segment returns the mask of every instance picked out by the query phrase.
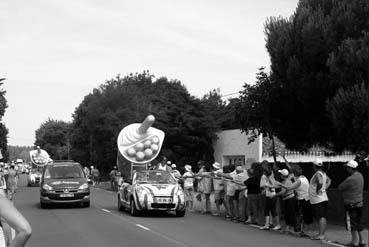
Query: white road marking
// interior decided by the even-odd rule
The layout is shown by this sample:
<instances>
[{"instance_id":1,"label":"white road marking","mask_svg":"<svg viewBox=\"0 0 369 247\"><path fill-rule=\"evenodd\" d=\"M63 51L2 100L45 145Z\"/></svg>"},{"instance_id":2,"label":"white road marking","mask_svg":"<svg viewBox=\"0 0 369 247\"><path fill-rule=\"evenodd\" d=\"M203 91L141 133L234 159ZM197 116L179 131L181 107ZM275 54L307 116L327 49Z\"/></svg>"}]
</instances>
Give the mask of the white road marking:
<instances>
[{"instance_id":1,"label":"white road marking","mask_svg":"<svg viewBox=\"0 0 369 247\"><path fill-rule=\"evenodd\" d=\"M135 225L147 231L150 231L150 229L142 225L138 224Z\"/></svg>"},{"instance_id":2,"label":"white road marking","mask_svg":"<svg viewBox=\"0 0 369 247\"><path fill-rule=\"evenodd\" d=\"M109 213L110 213L112 212L106 209L102 209L102 211Z\"/></svg>"},{"instance_id":3,"label":"white road marking","mask_svg":"<svg viewBox=\"0 0 369 247\"><path fill-rule=\"evenodd\" d=\"M329 241L326 240L321 241L325 244L339 247L345 247L345 245L333 242L328 240Z\"/></svg>"}]
</instances>

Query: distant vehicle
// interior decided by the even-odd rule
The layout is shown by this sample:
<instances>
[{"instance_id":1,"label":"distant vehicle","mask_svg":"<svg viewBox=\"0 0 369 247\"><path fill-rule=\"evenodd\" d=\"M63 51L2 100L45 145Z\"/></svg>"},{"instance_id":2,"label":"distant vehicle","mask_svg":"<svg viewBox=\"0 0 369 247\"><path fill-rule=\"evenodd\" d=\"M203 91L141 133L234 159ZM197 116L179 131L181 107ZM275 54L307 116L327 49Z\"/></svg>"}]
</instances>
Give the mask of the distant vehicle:
<instances>
[{"instance_id":1,"label":"distant vehicle","mask_svg":"<svg viewBox=\"0 0 369 247\"><path fill-rule=\"evenodd\" d=\"M52 204L69 203L79 203L86 207L90 207L90 190L89 185L87 179L84 174L82 167L79 163L72 161L54 161L54 162L45 166L42 175L41 179L40 192L40 205L42 209Z\"/></svg>"},{"instance_id":2,"label":"distant vehicle","mask_svg":"<svg viewBox=\"0 0 369 247\"><path fill-rule=\"evenodd\" d=\"M27 179L27 185L29 186L33 186L35 185L39 186L41 181L42 172L42 168L33 168L29 173Z\"/></svg>"},{"instance_id":3,"label":"distant vehicle","mask_svg":"<svg viewBox=\"0 0 369 247\"><path fill-rule=\"evenodd\" d=\"M183 217L185 214L185 208L184 193L181 187L174 178L168 171L156 170L144 170L142 171L134 172L132 182L126 180L120 187L117 195L118 197L118 209L121 211L129 209L131 215L134 216L138 215L141 211L149 211L154 210L175 212L177 217Z\"/></svg>"}]
</instances>

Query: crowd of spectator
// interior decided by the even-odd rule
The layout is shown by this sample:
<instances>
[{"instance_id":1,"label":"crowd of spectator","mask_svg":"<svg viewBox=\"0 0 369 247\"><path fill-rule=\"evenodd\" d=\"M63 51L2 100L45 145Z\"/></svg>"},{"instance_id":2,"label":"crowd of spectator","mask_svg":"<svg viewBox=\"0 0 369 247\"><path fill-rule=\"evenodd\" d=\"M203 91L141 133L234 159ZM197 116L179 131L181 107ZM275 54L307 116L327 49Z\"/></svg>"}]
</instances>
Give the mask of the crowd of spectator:
<instances>
[{"instance_id":1,"label":"crowd of spectator","mask_svg":"<svg viewBox=\"0 0 369 247\"><path fill-rule=\"evenodd\" d=\"M233 165L221 166L218 162L211 165L199 161L200 170L195 173L190 165L185 165L185 172L182 177L186 203L188 210L193 211L193 200L201 201L202 213L225 218L233 222L258 225L261 230L273 230L285 233L308 237L314 240L326 240L328 205L329 199L327 193L331 180L323 169L323 162L319 159L314 160L314 174L309 181L302 173L300 165L290 165L286 159L282 166L265 162L252 164L250 168L246 170L242 165ZM352 236L351 246L358 246L362 247L366 245L363 239L363 194L364 180L362 175L358 170L358 163L353 160L345 164L347 177L338 187L342 192L347 217L346 226ZM318 224L317 235L309 236L305 233L307 229L312 231L314 218ZM213 193L216 212L210 212L210 197Z\"/></svg>"}]
</instances>

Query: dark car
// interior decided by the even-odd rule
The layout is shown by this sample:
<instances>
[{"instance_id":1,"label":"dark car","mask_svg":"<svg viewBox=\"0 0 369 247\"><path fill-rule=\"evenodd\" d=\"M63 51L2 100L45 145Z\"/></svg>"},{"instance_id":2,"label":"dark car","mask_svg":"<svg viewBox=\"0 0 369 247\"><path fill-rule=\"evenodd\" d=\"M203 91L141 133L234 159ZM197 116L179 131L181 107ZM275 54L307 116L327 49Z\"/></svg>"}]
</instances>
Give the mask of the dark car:
<instances>
[{"instance_id":1,"label":"dark car","mask_svg":"<svg viewBox=\"0 0 369 247\"><path fill-rule=\"evenodd\" d=\"M53 163L46 165L43 171L41 180L40 193L40 204L42 209L51 204L72 203L79 203L86 207L90 207L90 190L89 185L84 173L80 164L73 161L54 161Z\"/></svg>"}]
</instances>

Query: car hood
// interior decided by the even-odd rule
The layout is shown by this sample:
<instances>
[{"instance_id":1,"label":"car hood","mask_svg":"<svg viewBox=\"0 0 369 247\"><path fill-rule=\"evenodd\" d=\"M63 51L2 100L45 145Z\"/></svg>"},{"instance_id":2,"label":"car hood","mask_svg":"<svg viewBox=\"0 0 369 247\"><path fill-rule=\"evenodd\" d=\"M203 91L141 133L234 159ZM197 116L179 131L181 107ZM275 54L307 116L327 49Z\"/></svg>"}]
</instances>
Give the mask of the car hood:
<instances>
[{"instance_id":1,"label":"car hood","mask_svg":"<svg viewBox=\"0 0 369 247\"><path fill-rule=\"evenodd\" d=\"M48 184L50 186L55 189L62 188L77 188L81 186L82 184L87 183L87 179L85 178L80 178L76 179L46 179L44 182L44 184Z\"/></svg>"},{"instance_id":2,"label":"car hood","mask_svg":"<svg viewBox=\"0 0 369 247\"><path fill-rule=\"evenodd\" d=\"M174 195L178 190L178 186L175 184L141 184L139 186L149 191L152 196L174 196Z\"/></svg>"}]
</instances>

